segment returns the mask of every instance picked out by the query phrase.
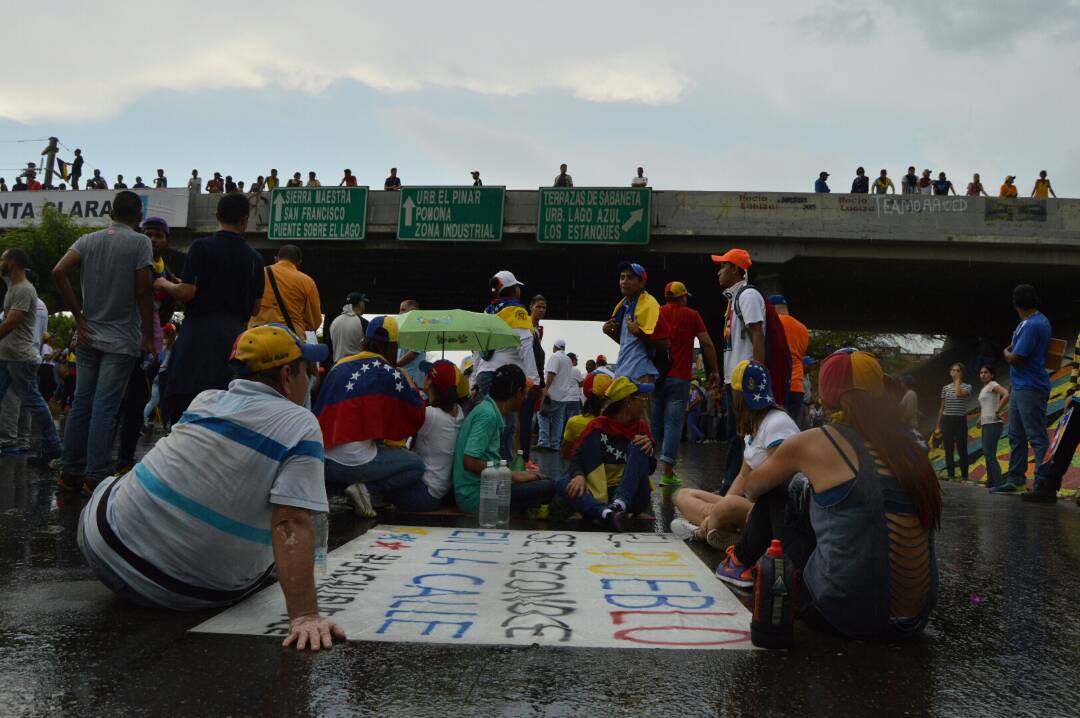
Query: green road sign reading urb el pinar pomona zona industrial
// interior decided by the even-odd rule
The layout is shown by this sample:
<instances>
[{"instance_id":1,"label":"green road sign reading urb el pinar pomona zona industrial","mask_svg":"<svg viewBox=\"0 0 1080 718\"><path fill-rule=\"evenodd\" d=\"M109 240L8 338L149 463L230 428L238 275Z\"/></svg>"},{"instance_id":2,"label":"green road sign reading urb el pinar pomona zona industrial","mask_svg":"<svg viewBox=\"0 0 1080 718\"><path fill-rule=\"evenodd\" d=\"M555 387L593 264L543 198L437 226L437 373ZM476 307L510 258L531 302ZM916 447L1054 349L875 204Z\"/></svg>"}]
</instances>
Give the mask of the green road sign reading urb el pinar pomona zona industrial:
<instances>
[{"instance_id":1,"label":"green road sign reading urb el pinar pomona zona industrial","mask_svg":"<svg viewBox=\"0 0 1080 718\"><path fill-rule=\"evenodd\" d=\"M464 186L402 186L400 193L398 228L398 239L406 240L457 241L500 241L502 237L505 187L499 186L482 187Z\"/></svg>"},{"instance_id":2,"label":"green road sign reading urb el pinar pomona zona industrial","mask_svg":"<svg viewBox=\"0 0 1080 718\"><path fill-rule=\"evenodd\" d=\"M648 244L649 238L651 199L651 190L647 188L605 188L583 187L579 188L540 188L537 240L542 243L617 244Z\"/></svg>"},{"instance_id":3,"label":"green road sign reading urb el pinar pomona zona industrial","mask_svg":"<svg viewBox=\"0 0 1080 718\"><path fill-rule=\"evenodd\" d=\"M268 229L268 240L363 240L366 232L367 187L323 188L305 187L301 188L279 188L272 190L270 198L270 219Z\"/></svg>"}]
</instances>

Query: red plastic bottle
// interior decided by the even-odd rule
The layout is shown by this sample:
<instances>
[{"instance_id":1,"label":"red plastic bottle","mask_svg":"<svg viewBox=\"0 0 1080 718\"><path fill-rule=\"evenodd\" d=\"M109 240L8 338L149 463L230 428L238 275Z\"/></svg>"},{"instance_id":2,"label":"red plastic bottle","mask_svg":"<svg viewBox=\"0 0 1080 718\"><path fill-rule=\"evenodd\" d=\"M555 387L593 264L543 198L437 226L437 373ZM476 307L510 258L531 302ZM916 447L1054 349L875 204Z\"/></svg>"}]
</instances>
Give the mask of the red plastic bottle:
<instances>
[{"instance_id":1,"label":"red plastic bottle","mask_svg":"<svg viewBox=\"0 0 1080 718\"><path fill-rule=\"evenodd\" d=\"M780 539L773 539L767 553L758 560L756 572L751 633L751 640L754 646L773 649L792 648L794 641L795 596L794 571L790 563L784 556Z\"/></svg>"}]
</instances>

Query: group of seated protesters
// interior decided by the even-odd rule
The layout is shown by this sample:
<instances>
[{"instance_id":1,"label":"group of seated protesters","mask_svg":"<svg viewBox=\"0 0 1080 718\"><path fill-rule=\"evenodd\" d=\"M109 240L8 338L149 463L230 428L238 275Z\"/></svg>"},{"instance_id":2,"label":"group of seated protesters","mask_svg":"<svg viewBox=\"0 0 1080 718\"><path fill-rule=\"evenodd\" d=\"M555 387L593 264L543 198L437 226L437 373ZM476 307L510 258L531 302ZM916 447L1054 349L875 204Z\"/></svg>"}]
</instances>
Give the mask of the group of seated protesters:
<instances>
[{"instance_id":1,"label":"group of seated protesters","mask_svg":"<svg viewBox=\"0 0 1080 718\"><path fill-rule=\"evenodd\" d=\"M239 335L230 360L238 376L227 389L201 392L169 436L162 438L128 474L103 481L80 516L78 541L93 571L111 590L139 604L187 611L231 604L277 579L281 585L290 622L285 644L317 650L345 637L342 629L318 614L313 571L314 532L310 512L327 512L327 490L348 495L361 511L371 512L370 491L404 512L429 512L451 502L468 514L478 510L481 472L489 462L506 459L502 439L508 416L516 415L527 395L526 377L519 367L507 364L494 371L486 392L466 414L469 385L452 361L436 361L426 369L423 392L396 366L398 328L393 316L371 320L359 353L341 358L325 376L313 412L302 408L309 393L308 363L326 361L326 346L304 344L284 326L266 324ZM717 571L717 577L739 586L753 585L753 567L775 537L781 539L785 553L799 569L798 604L802 618L848 636L906 635L922 629L935 600L938 585L933 536L941 515L941 492L929 463L896 414L882 400L884 381L879 363L867 353L844 349L823 361L819 382L823 400L837 411L832 425L802 433L772 399L766 367L744 361L733 374L734 408L747 443L741 473L726 497L684 487L674 497L683 518L672 524L676 536L722 546L722 533L742 530ZM529 470L512 472L512 511L560 500L613 531L630 531L633 516L648 511L655 457L645 408L652 386L597 371L586 378L584 413L567 424L562 448L569 467L555 482Z\"/></svg>"}]
</instances>

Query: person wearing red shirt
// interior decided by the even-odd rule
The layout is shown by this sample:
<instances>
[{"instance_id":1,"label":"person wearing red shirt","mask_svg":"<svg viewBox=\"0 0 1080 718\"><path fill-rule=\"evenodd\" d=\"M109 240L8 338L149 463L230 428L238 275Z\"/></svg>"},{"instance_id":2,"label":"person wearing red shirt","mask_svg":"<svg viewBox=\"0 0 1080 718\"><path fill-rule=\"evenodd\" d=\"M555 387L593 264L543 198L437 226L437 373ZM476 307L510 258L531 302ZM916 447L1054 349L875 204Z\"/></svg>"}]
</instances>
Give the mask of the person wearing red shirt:
<instances>
[{"instance_id":1,"label":"person wearing red shirt","mask_svg":"<svg viewBox=\"0 0 1080 718\"><path fill-rule=\"evenodd\" d=\"M807 327L790 314L786 298L782 295L777 294L769 297L769 301L774 305L784 329L791 356L792 370L786 408L789 416L803 429L802 419L804 396L804 364L803 360L809 344L809 335Z\"/></svg>"},{"instance_id":2,"label":"person wearing red shirt","mask_svg":"<svg viewBox=\"0 0 1080 718\"><path fill-rule=\"evenodd\" d=\"M719 367L715 348L699 313L686 305L690 294L682 282L674 281L667 284L664 290L665 304L660 308L660 322L671 345L671 368L656 387L652 403L651 416L652 430L657 444L661 449L658 459L661 486L673 487L679 485L681 481L673 474L686 413L694 360L694 339L700 343L711 386L719 384Z\"/></svg>"},{"instance_id":3,"label":"person wearing red shirt","mask_svg":"<svg viewBox=\"0 0 1080 718\"><path fill-rule=\"evenodd\" d=\"M356 176L352 174L351 169L345 169L343 178L339 184L339 186L352 187L357 187L357 180Z\"/></svg>"}]
</instances>

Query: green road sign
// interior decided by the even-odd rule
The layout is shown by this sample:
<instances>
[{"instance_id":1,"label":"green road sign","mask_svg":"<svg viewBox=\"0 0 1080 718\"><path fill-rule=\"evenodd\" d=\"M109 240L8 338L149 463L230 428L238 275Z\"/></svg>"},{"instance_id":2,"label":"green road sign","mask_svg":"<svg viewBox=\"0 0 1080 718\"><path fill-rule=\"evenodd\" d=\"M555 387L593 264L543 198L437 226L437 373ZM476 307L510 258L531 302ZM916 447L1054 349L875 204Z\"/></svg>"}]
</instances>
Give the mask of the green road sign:
<instances>
[{"instance_id":1,"label":"green road sign","mask_svg":"<svg viewBox=\"0 0 1080 718\"><path fill-rule=\"evenodd\" d=\"M350 187L346 188L277 188L272 191L270 199L270 220L268 230L268 240L312 240L321 239L340 240L344 239L363 240L366 233L366 215L368 187Z\"/></svg>"},{"instance_id":2,"label":"green road sign","mask_svg":"<svg viewBox=\"0 0 1080 718\"><path fill-rule=\"evenodd\" d=\"M648 188L539 188L539 214L537 228L537 240L542 243L639 244L647 244L649 239L651 192Z\"/></svg>"},{"instance_id":3,"label":"green road sign","mask_svg":"<svg viewBox=\"0 0 1080 718\"><path fill-rule=\"evenodd\" d=\"M483 241L500 241L502 237L504 198L505 188L500 186L484 187L460 186L402 186L400 193L399 217L397 238L403 240Z\"/></svg>"}]
</instances>

